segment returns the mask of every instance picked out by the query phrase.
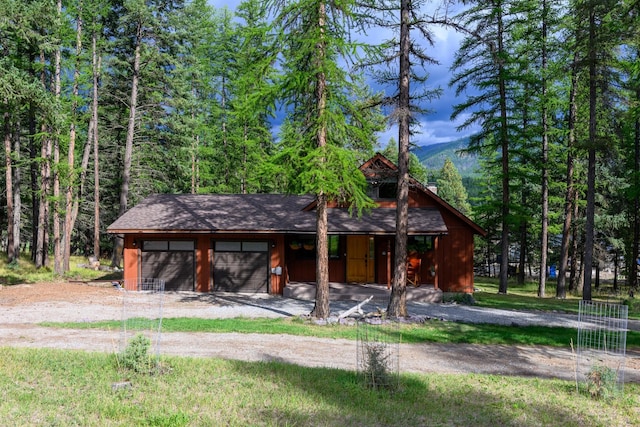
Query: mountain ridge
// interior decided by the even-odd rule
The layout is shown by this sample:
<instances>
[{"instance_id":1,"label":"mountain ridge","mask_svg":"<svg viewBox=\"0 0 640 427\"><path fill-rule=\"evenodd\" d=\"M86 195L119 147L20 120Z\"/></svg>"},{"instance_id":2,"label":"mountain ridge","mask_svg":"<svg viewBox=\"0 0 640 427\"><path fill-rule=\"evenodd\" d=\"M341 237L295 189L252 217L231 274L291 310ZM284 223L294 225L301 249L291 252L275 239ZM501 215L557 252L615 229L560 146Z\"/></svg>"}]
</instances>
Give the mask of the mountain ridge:
<instances>
[{"instance_id":1,"label":"mountain ridge","mask_svg":"<svg viewBox=\"0 0 640 427\"><path fill-rule=\"evenodd\" d=\"M442 168L446 159L449 158L457 168L462 178L469 177L477 177L479 173L479 163L477 154L467 153L460 153L460 151L467 149L469 144L469 137L447 142L414 147L410 150L428 170L430 175L434 172L439 172Z\"/></svg>"}]
</instances>

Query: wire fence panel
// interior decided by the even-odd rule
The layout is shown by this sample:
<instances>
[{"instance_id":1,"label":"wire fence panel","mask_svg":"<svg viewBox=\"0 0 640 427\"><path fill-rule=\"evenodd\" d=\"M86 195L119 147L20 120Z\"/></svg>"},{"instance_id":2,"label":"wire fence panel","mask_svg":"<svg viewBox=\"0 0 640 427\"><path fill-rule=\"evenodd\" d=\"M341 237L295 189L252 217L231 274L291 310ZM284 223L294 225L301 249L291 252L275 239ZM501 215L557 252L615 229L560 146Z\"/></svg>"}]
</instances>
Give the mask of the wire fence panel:
<instances>
[{"instance_id":1,"label":"wire fence panel","mask_svg":"<svg viewBox=\"0 0 640 427\"><path fill-rule=\"evenodd\" d=\"M142 278L134 280L123 280L122 285L123 296L122 317L122 325L120 337L120 353L124 352L134 337L142 335L148 339L150 344L149 353L153 355L158 359L160 355L161 332L162 326L165 280L155 278Z\"/></svg>"},{"instance_id":2,"label":"wire fence panel","mask_svg":"<svg viewBox=\"0 0 640 427\"><path fill-rule=\"evenodd\" d=\"M622 391L624 383L624 377L628 320L628 306L623 305L581 300L579 306L576 367L576 376L577 388L582 384L592 388L606 386L606 381L615 381L616 391Z\"/></svg>"},{"instance_id":3,"label":"wire fence panel","mask_svg":"<svg viewBox=\"0 0 640 427\"><path fill-rule=\"evenodd\" d=\"M357 321L357 361L358 371L366 386L375 389L384 389L392 391L397 389L399 385L399 358L400 340L399 323L375 318L364 318Z\"/></svg>"}]
</instances>

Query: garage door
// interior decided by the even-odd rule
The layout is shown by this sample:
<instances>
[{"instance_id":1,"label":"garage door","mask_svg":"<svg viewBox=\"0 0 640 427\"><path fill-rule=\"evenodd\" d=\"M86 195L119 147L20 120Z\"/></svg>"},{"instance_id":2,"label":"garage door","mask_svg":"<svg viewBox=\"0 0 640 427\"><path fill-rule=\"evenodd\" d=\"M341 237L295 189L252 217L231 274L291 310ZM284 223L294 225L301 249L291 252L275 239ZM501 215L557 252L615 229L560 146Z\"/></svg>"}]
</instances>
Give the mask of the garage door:
<instances>
[{"instance_id":1,"label":"garage door","mask_svg":"<svg viewBox=\"0 0 640 427\"><path fill-rule=\"evenodd\" d=\"M214 287L216 291L235 292L268 292L269 271L269 247L268 242L258 241L216 241L214 248Z\"/></svg>"},{"instance_id":2,"label":"garage door","mask_svg":"<svg viewBox=\"0 0 640 427\"><path fill-rule=\"evenodd\" d=\"M193 291L195 282L195 245L193 241L152 241L143 241L141 257L141 277L146 278L159 278L165 280L165 290L170 291Z\"/></svg>"}]
</instances>

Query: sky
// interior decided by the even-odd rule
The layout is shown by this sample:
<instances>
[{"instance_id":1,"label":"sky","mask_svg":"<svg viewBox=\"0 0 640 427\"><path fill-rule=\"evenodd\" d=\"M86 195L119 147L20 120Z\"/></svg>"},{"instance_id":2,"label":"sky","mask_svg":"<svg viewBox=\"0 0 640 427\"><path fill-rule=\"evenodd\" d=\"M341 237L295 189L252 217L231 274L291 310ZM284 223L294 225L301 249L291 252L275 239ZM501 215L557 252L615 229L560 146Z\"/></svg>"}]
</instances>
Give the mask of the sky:
<instances>
[{"instance_id":1,"label":"sky","mask_svg":"<svg viewBox=\"0 0 640 427\"><path fill-rule=\"evenodd\" d=\"M462 39L462 35L454 31L439 27L433 27L434 45L425 49L428 54L438 61L439 65L425 65L425 71L428 75L427 85L429 89L440 88L443 92L440 98L430 101L426 106L433 113L419 117L420 124L417 133L412 138L412 143L419 146L452 141L469 136L479 131L477 124L458 132L457 128L464 120L466 116L462 115L454 123L450 118L454 105L463 101L461 97L456 99L455 88L449 88L449 81L452 75L450 69L455 54ZM379 143L383 149L390 139L398 140L398 131L397 126L390 126L387 130L379 134ZM226 7L233 11L241 0L209 0L209 4L217 8ZM381 31L375 31L376 39L383 40L385 36ZM371 30L366 41L373 42L372 37L374 32ZM392 88L386 92L392 94Z\"/></svg>"}]
</instances>

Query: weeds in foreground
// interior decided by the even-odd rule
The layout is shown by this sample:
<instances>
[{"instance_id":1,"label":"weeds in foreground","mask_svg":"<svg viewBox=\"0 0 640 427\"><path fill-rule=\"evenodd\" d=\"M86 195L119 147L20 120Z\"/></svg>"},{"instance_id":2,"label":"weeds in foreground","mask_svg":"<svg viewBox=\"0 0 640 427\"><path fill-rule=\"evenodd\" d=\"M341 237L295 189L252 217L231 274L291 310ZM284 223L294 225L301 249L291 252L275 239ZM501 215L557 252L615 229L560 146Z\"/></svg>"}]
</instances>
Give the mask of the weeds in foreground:
<instances>
[{"instance_id":1,"label":"weeds in foreground","mask_svg":"<svg viewBox=\"0 0 640 427\"><path fill-rule=\"evenodd\" d=\"M118 366L139 373L151 373L157 368L158 362L157 358L153 356L148 352L151 345L150 339L142 334L136 334L129 342L126 348L119 354L118 354L116 359Z\"/></svg>"},{"instance_id":2,"label":"weeds in foreground","mask_svg":"<svg viewBox=\"0 0 640 427\"><path fill-rule=\"evenodd\" d=\"M592 398L607 400L611 398L616 394L617 388L617 372L612 368L602 365L594 365L587 375L586 385L588 391Z\"/></svg>"},{"instance_id":3,"label":"weeds in foreground","mask_svg":"<svg viewBox=\"0 0 640 427\"><path fill-rule=\"evenodd\" d=\"M375 343L368 343L363 346L365 352L362 369L362 373L364 377L365 385L369 388L377 390L382 389L393 391L396 387L396 381L394 381L394 375L390 366L390 356L387 351L386 344L377 342Z\"/></svg>"}]
</instances>

